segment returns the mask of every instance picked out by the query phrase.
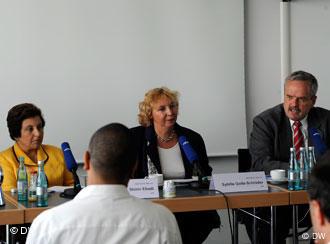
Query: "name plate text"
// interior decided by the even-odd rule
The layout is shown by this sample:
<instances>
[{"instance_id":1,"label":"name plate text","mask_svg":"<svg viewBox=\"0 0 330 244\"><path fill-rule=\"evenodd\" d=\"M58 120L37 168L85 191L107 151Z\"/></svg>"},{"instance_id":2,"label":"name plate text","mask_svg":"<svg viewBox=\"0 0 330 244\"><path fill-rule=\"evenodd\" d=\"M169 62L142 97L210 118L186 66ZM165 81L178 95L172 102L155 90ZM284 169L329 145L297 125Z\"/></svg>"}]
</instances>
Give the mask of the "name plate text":
<instances>
[{"instance_id":1,"label":"name plate text","mask_svg":"<svg viewBox=\"0 0 330 244\"><path fill-rule=\"evenodd\" d=\"M130 179L127 188L130 194L136 197L141 198L159 198L159 196L158 183L157 178L151 178L147 179Z\"/></svg>"},{"instance_id":2,"label":"name plate text","mask_svg":"<svg viewBox=\"0 0 330 244\"><path fill-rule=\"evenodd\" d=\"M257 172L234 173L217 174L213 174L212 177L211 184L213 189L218 190L224 193L233 192L237 192L260 191L268 191L268 187L264 171L259 171Z\"/></svg>"}]
</instances>

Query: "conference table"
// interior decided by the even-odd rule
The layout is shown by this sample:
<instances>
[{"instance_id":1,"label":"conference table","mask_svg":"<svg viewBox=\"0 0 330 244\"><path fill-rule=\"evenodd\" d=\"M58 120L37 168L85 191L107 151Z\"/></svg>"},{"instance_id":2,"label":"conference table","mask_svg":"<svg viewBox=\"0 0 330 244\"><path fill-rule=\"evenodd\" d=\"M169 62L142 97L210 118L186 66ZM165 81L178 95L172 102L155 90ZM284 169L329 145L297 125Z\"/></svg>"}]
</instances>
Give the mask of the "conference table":
<instances>
[{"instance_id":1,"label":"conference table","mask_svg":"<svg viewBox=\"0 0 330 244\"><path fill-rule=\"evenodd\" d=\"M293 205L307 203L306 193L302 191L298 192L290 192L284 188L272 185L268 185L268 191L232 193L227 193L224 195L216 191L211 191L207 189L197 189L184 186L176 186L176 197L172 198L163 198L161 188L159 198L150 200L154 202L165 206L173 212L182 212L226 209L233 209L233 243L238 243L238 233L237 210L241 208L264 207L271 207L272 216L271 217L271 243L276 243L276 206ZM49 193L48 207L37 207L35 202L17 202L17 195L10 192L4 192L6 203L5 207L0 208L0 224L14 224L31 223L36 216L45 210L66 202L71 199L60 198L59 193Z\"/></svg>"},{"instance_id":2,"label":"conference table","mask_svg":"<svg viewBox=\"0 0 330 244\"><path fill-rule=\"evenodd\" d=\"M298 205L305 204L307 204L309 200L307 191L303 190L297 191L290 191L285 188L285 186L283 186L279 188L283 190L283 191L287 191L289 194L289 205L292 205L292 224L293 222L292 230L293 240L293 244L298 244L298 234L297 236L298 230L298 224L297 220L298 212Z\"/></svg>"},{"instance_id":3,"label":"conference table","mask_svg":"<svg viewBox=\"0 0 330 244\"><path fill-rule=\"evenodd\" d=\"M6 204L5 205L0 207L0 225L15 224L23 224L24 222L24 209L20 207L15 199L9 198L5 196L5 200Z\"/></svg>"}]
</instances>

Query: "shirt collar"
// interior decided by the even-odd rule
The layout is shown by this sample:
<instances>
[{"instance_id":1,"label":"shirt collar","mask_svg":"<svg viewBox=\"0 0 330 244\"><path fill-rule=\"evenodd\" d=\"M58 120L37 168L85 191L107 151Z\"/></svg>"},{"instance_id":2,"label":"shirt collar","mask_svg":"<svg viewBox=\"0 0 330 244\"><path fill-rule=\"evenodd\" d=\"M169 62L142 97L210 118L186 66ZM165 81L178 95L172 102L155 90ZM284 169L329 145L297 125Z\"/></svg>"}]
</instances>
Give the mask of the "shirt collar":
<instances>
[{"instance_id":1,"label":"shirt collar","mask_svg":"<svg viewBox=\"0 0 330 244\"><path fill-rule=\"evenodd\" d=\"M303 131L307 131L308 125L307 119L308 115L306 116L301 120L300 121L302 125L302 128L305 130ZM294 121L290 119L289 118L291 127L293 130L293 123L296 121Z\"/></svg>"},{"instance_id":2,"label":"shirt collar","mask_svg":"<svg viewBox=\"0 0 330 244\"><path fill-rule=\"evenodd\" d=\"M97 185L87 185L89 186L83 188L74 199L80 199L89 198L94 195L95 196L103 196L108 199L110 195L112 199L116 199L124 197L130 196L126 186L124 185L116 184L118 185L112 184L99 184Z\"/></svg>"}]
</instances>

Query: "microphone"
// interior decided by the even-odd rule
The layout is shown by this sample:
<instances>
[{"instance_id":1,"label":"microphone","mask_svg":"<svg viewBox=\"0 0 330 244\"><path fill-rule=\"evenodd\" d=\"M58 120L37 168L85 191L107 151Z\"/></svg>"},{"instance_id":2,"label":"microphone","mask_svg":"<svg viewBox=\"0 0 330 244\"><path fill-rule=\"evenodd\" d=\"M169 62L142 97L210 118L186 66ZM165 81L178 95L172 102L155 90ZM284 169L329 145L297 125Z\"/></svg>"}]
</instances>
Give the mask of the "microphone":
<instances>
[{"instance_id":1,"label":"microphone","mask_svg":"<svg viewBox=\"0 0 330 244\"><path fill-rule=\"evenodd\" d=\"M323 141L321 137L320 131L315 128L310 128L309 131L313 143L315 148L316 154L321 155L323 155L327 150L327 146Z\"/></svg>"},{"instance_id":2,"label":"microphone","mask_svg":"<svg viewBox=\"0 0 330 244\"><path fill-rule=\"evenodd\" d=\"M179 139L179 143L181 146L185 154L189 161L192 165L199 160L198 157L197 153L195 151L191 146L189 142L185 136L180 136Z\"/></svg>"},{"instance_id":3,"label":"microphone","mask_svg":"<svg viewBox=\"0 0 330 244\"><path fill-rule=\"evenodd\" d=\"M209 182L207 178L203 173L201 168L200 166L199 159L197 154L185 136L180 136L179 139L179 143L185 154L190 163L193 167L193 176L197 175L198 179L198 182L193 182L192 181L191 186L195 188L208 188L209 186Z\"/></svg>"},{"instance_id":4,"label":"microphone","mask_svg":"<svg viewBox=\"0 0 330 244\"><path fill-rule=\"evenodd\" d=\"M78 193L81 189L80 181L78 176L76 172L78 167L78 166L70 148L69 143L65 142L64 141L61 145L62 150L64 155L64 159L66 164L67 169L73 174L74 182L74 188L72 188L64 190L64 192L60 194L61 197L73 199Z\"/></svg>"}]
</instances>

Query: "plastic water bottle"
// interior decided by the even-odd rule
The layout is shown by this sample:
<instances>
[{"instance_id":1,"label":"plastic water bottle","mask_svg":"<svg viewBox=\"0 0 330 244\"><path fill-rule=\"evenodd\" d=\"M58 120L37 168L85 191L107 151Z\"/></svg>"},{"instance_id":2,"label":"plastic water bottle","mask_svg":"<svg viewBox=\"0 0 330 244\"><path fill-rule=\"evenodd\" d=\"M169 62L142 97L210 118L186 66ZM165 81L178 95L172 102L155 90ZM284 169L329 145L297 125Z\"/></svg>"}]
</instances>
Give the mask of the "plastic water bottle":
<instances>
[{"instance_id":1,"label":"plastic water bottle","mask_svg":"<svg viewBox=\"0 0 330 244\"><path fill-rule=\"evenodd\" d=\"M37 172L31 172L30 177L28 192L28 199L30 202L34 202L37 201L36 189L37 179Z\"/></svg>"},{"instance_id":2,"label":"plastic water bottle","mask_svg":"<svg viewBox=\"0 0 330 244\"><path fill-rule=\"evenodd\" d=\"M299 184L299 180L297 166L296 158L295 154L295 150L294 148L290 148L290 157L288 173L288 190L296 190L297 184Z\"/></svg>"},{"instance_id":3,"label":"plastic water bottle","mask_svg":"<svg viewBox=\"0 0 330 244\"><path fill-rule=\"evenodd\" d=\"M28 199L28 178L26 168L24 164L24 157L19 157L19 166L17 174L17 187L18 197L18 201L27 201Z\"/></svg>"},{"instance_id":4,"label":"plastic water bottle","mask_svg":"<svg viewBox=\"0 0 330 244\"><path fill-rule=\"evenodd\" d=\"M307 156L308 160L308 178L310 178L311 172L314 167L316 164L316 160L314 152L314 147L310 146L309 148L308 146L308 158ZM306 186L309 187L309 186L310 185Z\"/></svg>"},{"instance_id":5,"label":"plastic water bottle","mask_svg":"<svg viewBox=\"0 0 330 244\"><path fill-rule=\"evenodd\" d=\"M148 176L158 174L158 172L154 164L151 160L149 156L147 154L147 162L148 172Z\"/></svg>"},{"instance_id":6,"label":"plastic water bottle","mask_svg":"<svg viewBox=\"0 0 330 244\"><path fill-rule=\"evenodd\" d=\"M316 160L314 151L314 147L310 146L309 148L308 146L308 160L309 166L309 170L310 172L315 165L316 164Z\"/></svg>"},{"instance_id":7,"label":"plastic water bottle","mask_svg":"<svg viewBox=\"0 0 330 244\"><path fill-rule=\"evenodd\" d=\"M300 169L299 173L301 185L301 189L306 189L308 188L309 174L309 167L306 154L306 150L305 147L301 147L300 150L300 157L299 162Z\"/></svg>"},{"instance_id":8,"label":"plastic water bottle","mask_svg":"<svg viewBox=\"0 0 330 244\"><path fill-rule=\"evenodd\" d=\"M40 160L39 162L38 160L38 165L37 184L36 194L37 196L37 206L39 207L43 207L48 206L48 192L47 190L48 186L46 176L44 170L44 161Z\"/></svg>"}]
</instances>

